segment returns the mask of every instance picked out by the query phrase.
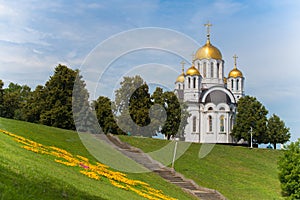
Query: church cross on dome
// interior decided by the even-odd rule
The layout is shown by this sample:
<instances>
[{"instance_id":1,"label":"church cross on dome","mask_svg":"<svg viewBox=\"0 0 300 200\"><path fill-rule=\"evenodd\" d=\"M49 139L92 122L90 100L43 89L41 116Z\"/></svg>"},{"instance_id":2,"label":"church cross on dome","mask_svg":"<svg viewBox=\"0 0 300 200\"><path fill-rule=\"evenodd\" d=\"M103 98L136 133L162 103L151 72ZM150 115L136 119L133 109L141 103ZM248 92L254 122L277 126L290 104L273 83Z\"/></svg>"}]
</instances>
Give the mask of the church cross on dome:
<instances>
[{"instance_id":1,"label":"church cross on dome","mask_svg":"<svg viewBox=\"0 0 300 200\"><path fill-rule=\"evenodd\" d=\"M233 56L234 60L234 67L236 70L237 66L237 60L238 56L236 54Z\"/></svg>"},{"instance_id":2,"label":"church cross on dome","mask_svg":"<svg viewBox=\"0 0 300 200\"><path fill-rule=\"evenodd\" d=\"M192 61L194 61L196 59L195 54L196 53L192 52L191 57L192 57Z\"/></svg>"},{"instance_id":3,"label":"church cross on dome","mask_svg":"<svg viewBox=\"0 0 300 200\"><path fill-rule=\"evenodd\" d=\"M204 24L204 25L207 29L207 37L209 41L210 38L210 27L212 26L211 22L210 24L208 20L208 23Z\"/></svg>"},{"instance_id":4,"label":"church cross on dome","mask_svg":"<svg viewBox=\"0 0 300 200\"><path fill-rule=\"evenodd\" d=\"M183 60L180 64L182 65L182 71L184 74L184 65L186 64Z\"/></svg>"}]
</instances>

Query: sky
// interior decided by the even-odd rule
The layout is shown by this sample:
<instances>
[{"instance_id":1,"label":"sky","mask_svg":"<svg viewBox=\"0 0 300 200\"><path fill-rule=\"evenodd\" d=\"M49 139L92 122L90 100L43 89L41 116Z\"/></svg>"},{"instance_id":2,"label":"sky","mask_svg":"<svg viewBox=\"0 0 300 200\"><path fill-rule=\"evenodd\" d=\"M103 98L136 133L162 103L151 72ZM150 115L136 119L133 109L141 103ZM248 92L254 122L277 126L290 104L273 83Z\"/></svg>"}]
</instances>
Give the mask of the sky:
<instances>
[{"instance_id":1,"label":"sky","mask_svg":"<svg viewBox=\"0 0 300 200\"><path fill-rule=\"evenodd\" d=\"M99 95L111 96L121 80L123 75L141 74L148 83L156 84L172 90L177 76L181 71L180 61L185 60L187 64L185 68L189 67L191 59L190 55L206 42L206 28L202 25L208 22L214 24L211 28L211 43L220 49L225 63L225 76L233 67L233 55L238 54L237 65L245 77L245 94L256 97L269 110L269 114L276 114L283 120L290 129L293 141L300 137L300 119L298 115L300 111L300 85L298 53L300 49L300 2L291 0L284 1L278 0L264 0L242 1L227 0L163 1L154 0L108 1L46 1L23 0L25 1L0 1L0 77L4 82L6 87L10 82L29 85L33 90L38 84L45 84L58 64L64 64L73 69L80 69L92 97L95 98Z\"/></svg>"}]
</instances>

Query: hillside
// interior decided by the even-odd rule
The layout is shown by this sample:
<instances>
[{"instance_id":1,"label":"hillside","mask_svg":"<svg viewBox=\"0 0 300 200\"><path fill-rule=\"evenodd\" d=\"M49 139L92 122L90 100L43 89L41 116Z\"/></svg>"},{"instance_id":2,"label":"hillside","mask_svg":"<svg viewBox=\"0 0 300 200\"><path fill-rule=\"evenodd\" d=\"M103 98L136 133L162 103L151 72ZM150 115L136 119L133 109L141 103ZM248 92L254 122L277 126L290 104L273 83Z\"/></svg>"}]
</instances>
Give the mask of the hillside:
<instances>
[{"instance_id":1,"label":"hillside","mask_svg":"<svg viewBox=\"0 0 300 200\"><path fill-rule=\"evenodd\" d=\"M188 178L192 179L197 183L202 186L218 190L220 192L229 199L234 200L252 200L260 199L265 200L283 199L281 195L280 183L278 179L277 162L278 158L283 152L278 150L258 149L251 149L243 147L235 147L231 146L215 145L212 151L205 157L201 159L198 156L201 144L191 144L191 145L184 155L175 162L175 170L183 174ZM154 139L123 136L118 136L121 140L139 148L146 152L150 152L158 149L166 145L169 141Z\"/></svg>"},{"instance_id":2,"label":"hillside","mask_svg":"<svg viewBox=\"0 0 300 200\"><path fill-rule=\"evenodd\" d=\"M76 132L70 131L19 121L0 118L0 199L33 199L125 199L145 199L142 197L159 196L168 199L191 199L191 196L183 192L177 187L168 183L158 176L152 173L142 174L122 174L111 169L107 166L97 163L95 159L90 155L82 144Z\"/></svg>"}]
</instances>

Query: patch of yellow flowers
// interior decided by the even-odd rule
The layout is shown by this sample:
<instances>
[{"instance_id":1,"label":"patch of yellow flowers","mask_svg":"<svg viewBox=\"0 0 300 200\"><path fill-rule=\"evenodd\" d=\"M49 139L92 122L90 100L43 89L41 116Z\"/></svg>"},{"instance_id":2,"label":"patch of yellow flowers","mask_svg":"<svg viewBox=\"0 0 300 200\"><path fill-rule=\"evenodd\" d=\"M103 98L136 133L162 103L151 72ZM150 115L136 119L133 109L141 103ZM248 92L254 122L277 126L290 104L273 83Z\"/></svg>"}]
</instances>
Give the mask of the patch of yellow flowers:
<instances>
[{"instance_id":1,"label":"patch of yellow flowers","mask_svg":"<svg viewBox=\"0 0 300 200\"><path fill-rule=\"evenodd\" d=\"M80 173L90 178L95 180L99 180L103 177L107 178L112 185L118 188L125 190L134 192L140 196L150 200L175 200L175 198L170 197L166 195L161 191L153 188L148 184L144 182L138 180L134 180L127 178L127 175L123 173L110 170L108 166L104 164L97 162L94 164L91 163L88 158L78 155L75 156L63 149L58 148L53 146L46 146L23 137L0 129L0 132L12 137L19 143L23 144L22 148L34 152L34 153L50 155L55 157L54 161L61 164L72 167L76 167L80 168Z\"/></svg>"}]
</instances>

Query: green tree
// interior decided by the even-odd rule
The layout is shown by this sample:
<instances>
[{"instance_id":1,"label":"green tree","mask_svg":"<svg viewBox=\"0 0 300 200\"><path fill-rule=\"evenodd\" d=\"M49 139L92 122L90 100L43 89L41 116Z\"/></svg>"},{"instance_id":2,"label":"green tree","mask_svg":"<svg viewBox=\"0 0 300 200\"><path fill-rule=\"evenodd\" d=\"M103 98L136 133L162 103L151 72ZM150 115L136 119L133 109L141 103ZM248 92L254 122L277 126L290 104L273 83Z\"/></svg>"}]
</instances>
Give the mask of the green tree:
<instances>
[{"instance_id":1,"label":"green tree","mask_svg":"<svg viewBox=\"0 0 300 200\"><path fill-rule=\"evenodd\" d=\"M39 123L40 121L40 116L42 111L43 111L45 104L45 97L44 86L38 85L28 98L22 109L23 119L26 121L34 123Z\"/></svg>"},{"instance_id":2,"label":"green tree","mask_svg":"<svg viewBox=\"0 0 300 200\"><path fill-rule=\"evenodd\" d=\"M93 102L93 106L95 110L97 116L98 122L102 129L102 130L105 134L109 133L116 134L125 134L119 128L115 121L111 106L113 105L111 101L108 97L100 96L97 100Z\"/></svg>"},{"instance_id":3,"label":"green tree","mask_svg":"<svg viewBox=\"0 0 300 200\"><path fill-rule=\"evenodd\" d=\"M131 118L136 125L137 125L135 130L133 131L137 134L141 134L144 136L152 136L152 134L149 129L143 129L140 127L144 127L148 125L149 125L151 120L149 116L149 111L152 104L150 100L150 97L148 85L145 83L138 88L134 91L130 98L129 103L129 111ZM142 132L142 130L147 132L140 133Z\"/></svg>"},{"instance_id":4,"label":"green tree","mask_svg":"<svg viewBox=\"0 0 300 200\"><path fill-rule=\"evenodd\" d=\"M17 119L23 120L22 115L21 109L24 105L31 94L31 88L26 85L21 86L21 85L13 83L10 83L8 87L3 90L3 96L2 113L2 117Z\"/></svg>"},{"instance_id":5,"label":"green tree","mask_svg":"<svg viewBox=\"0 0 300 200\"><path fill-rule=\"evenodd\" d=\"M253 139L254 143L264 143L267 139L266 130L267 132L267 119L266 114L267 116L268 112L264 106L254 97L248 96L247 96L240 98L240 99L238 103L236 121L233 128L232 133L233 136L238 140L242 139L247 140L249 145L250 143L250 127L252 127L253 133Z\"/></svg>"},{"instance_id":6,"label":"green tree","mask_svg":"<svg viewBox=\"0 0 300 200\"><path fill-rule=\"evenodd\" d=\"M154 133L158 132L156 131L161 131L161 130L163 126L163 122L166 122L167 118L167 115L165 107L165 102L163 96L164 93L162 88L158 87L156 87L156 88L152 95L151 96L151 101L153 105L150 115L151 117L151 123L152 125L151 130Z\"/></svg>"},{"instance_id":7,"label":"green tree","mask_svg":"<svg viewBox=\"0 0 300 200\"><path fill-rule=\"evenodd\" d=\"M84 82L79 75L79 70L73 70L63 65L59 65L55 69L54 74L46 83L42 93L45 99L44 100L43 110L41 111L40 118L40 122L46 125L53 126L66 129L70 129L74 130L75 126L72 107L74 104L74 109L77 111L76 114L80 114L81 110L78 109L85 104L87 104L88 94L87 90L85 90L85 86ZM82 84L76 87L83 90L77 92L73 100L73 88L76 81L78 75L78 84ZM84 107L85 108L90 107L88 105ZM73 105L73 101L76 101Z\"/></svg>"},{"instance_id":8,"label":"green tree","mask_svg":"<svg viewBox=\"0 0 300 200\"><path fill-rule=\"evenodd\" d=\"M157 114L159 119L163 118L163 115L166 114L166 120L161 130L161 131L169 140L171 136L175 136L178 132L180 137L184 136L183 135L183 131L185 127L187 124L187 120L190 115L187 111L187 105L182 102L180 102L174 93L169 91L165 92L160 88L158 86L152 96L152 99L153 103L161 105L162 107L165 111L161 110L156 111L156 115Z\"/></svg>"},{"instance_id":9,"label":"green tree","mask_svg":"<svg viewBox=\"0 0 300 200\"><path fill-rule=\"evenodd\" d=\"M151 106L150 95L148 91L149 90L147 85L144 81L140 76L136 76L132 77L124 77L123 81L120 84L121 87L115 92L115 108L114 113L117 117L117 121L120 128L125 132L130 133L134 135L142 135L146 136L152 135L146 127L150 122L149 113L149 109Z\"/></svg>"},{"instance_id":10,"label":"green tree","mask_svg":"<svg viewBox=\"0 0 300 200\"><path fill-rule=\"evenodd\" d=\"M282 144L288 141L289 141L290 137L289 128L286 127L284 121L281 120L277 115L273 114L268 120L267 127L267 133L268 139L267 137L267 142L273 144L275 150L276 148L276 143L280 143Z\"/></svg>"},{"instance_id":11,"label":"green tree","mask_svg":"<svg viewBox=\"0 0 300 200\"><path fill-rule=\"evenodd\" d=\"M300 139L297 140L299 141L293 142L291 143L284 152L284 155L280 158L278 163L279 173L279 179L281 183L282 193L283 195L289 197L287 198L292 200L296 199L300 199L300 178L299 180L300 174Z\"/></svg>"}]
</instances>

